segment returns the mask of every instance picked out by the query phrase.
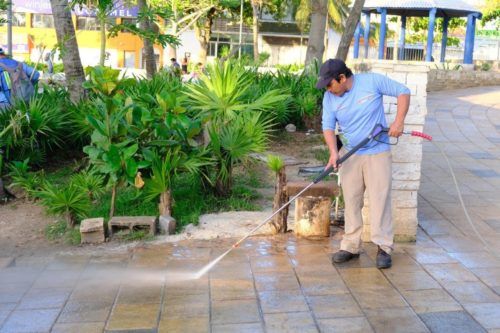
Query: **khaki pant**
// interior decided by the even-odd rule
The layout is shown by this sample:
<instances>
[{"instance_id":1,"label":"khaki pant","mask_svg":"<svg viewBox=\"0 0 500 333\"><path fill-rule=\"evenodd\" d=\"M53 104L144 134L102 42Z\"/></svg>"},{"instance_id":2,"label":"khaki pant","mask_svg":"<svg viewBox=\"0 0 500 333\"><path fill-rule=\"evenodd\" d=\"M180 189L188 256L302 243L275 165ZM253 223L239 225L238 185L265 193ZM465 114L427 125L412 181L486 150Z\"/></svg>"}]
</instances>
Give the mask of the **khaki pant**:
<instances>
[{"instance_id":1,"label":"khaki pant","mask_svg":"<svg viewBox=\"0 0 500 333\"><path fill-rule=\"evenodd\" d=\"M363 228L362 209L364 201L364 193L366 189L369 199L370 232L372 242L381 247L381 249L390 254L393 248L393 241L394 235L391 211L391 198L392 164L391 151L381 153L372 155L353 155L343 163L340 169L340 179L344 197L345 207L345 232L341 245L341 249L354 253L359 253L361 245L361 236Z\"/></svg>"}]
</instances>

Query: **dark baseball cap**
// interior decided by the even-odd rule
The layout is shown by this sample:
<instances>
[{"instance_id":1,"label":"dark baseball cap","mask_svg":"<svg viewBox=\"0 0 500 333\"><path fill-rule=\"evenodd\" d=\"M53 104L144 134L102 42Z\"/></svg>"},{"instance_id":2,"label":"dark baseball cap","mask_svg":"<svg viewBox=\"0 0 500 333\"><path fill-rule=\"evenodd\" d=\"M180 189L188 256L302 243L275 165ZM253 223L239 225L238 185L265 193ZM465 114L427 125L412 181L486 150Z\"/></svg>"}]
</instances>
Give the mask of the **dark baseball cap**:
<instances>
[{"instance_id":1,"label":"dark baseball cap","mask_svg":"<svg viewBox=\"0 0 500 333\"><path fill-rule=\"evenodd\" d=\"M326 87L332 80L338 78L339 74L344 74L348 71L348 67L346 66L345 62L339 59L329 59L320 67L319 76L316 86L317 89L322 89Z\"/></svg>"}]
</instances>

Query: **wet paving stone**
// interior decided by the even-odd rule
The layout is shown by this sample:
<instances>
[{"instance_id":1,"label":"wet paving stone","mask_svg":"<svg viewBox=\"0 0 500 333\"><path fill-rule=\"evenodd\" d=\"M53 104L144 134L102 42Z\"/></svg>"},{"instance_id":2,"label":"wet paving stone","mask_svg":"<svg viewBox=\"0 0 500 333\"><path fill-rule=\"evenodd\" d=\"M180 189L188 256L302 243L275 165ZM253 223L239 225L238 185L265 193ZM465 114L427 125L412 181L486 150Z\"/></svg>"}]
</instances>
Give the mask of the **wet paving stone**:
<instances>
[{"instance_id":1,"label":"wet paving stone","mask_svg":"<svg viewBox=\"0 0 500 333\"><path fill-rule=\"evenodd\" d=\"M445 290L439 289L428 289L430 290L402 291L403 296L413 309L416 313L439 312L459 311L463 310L462 306L453 299Z\"/></svg>"},{"instance_id":2,"label":"wet paving stone","mask_svg":"<svg viewBox=\"0 0 500 333\"><path fill-rule=\"evenodd\" d=\"M459 264L433 264L431 265L424 265L425 268L435 279L444 284L451 282L474 282L478 281L477 277L468 270Z\"/></svg>"},{"instance_id":3,"label":"wet paving stone","mask_svg":"<svg viewBox=\"0 0 500 333\"><path fill-rule=\"evenodd\" d=\"M317 333L319 330L314 322L313 318L309 312L294 312L290 313L283 313L265 314L264 319L266 330L266 332L270 333L287 332L292 332Z\"/></svg>"},{"instance_id":4,"label":"wet paving stone","mask_svg":"<svg viewBox=\"0 0 500 333\"><path fill-rule=\"evenodd\" d=\"M106 332L133 331L133 330L140 331L153 331L157 326L158 317L160 309L160 304L117 304L112 311L111 315L106 326Z\"/></svg>"},{"instance_id":5,"label":"wet paving stone","mask_svg":"<svg viewBox=\"0 0 500 333\"><path fill-rule=\"evenodd\" d=\"M216 325L212 325L212 329L211 332L214 333L232 333L236 332L241 333L258 333L262 332L263 333L264 331L262 324L258 322L254 323L231 324Z\"/></svg>"},{"instance_id":6,"label":"wet paving stone","mask_svg":"<svg viewBox=\"0 0 500 333\"><path fill-rule=\"evenodd\" d=\"M246 323L259 322L260 318L257 303L257 299L240 299L236 300L212 301L211 314L212 324L231 324Z\"/></svg>"},{"instance_id":7,"label":"wet paving stone","mask_svg":"<svg viewBox=\"0 0 500 333\"><path fill-rule=\"evenodd\" d=\"M467 333L474 332L481 333L487 331L477 323L470 315L463 311L455 311L453 312L439 312L419 314L420 317L431 331L431 332L448 333Z\"/></svg>"},{"instance_id":8,"label":"wet paving stone","mask_svg":"<svg viewBox=\"0 0 500 333\"><path fill-rule=\"evenodd\" d=\"M97 301L91 302L83 302L73 301L69 300L66 304L61 313L58 319L58 323L69 323L92 322L105 322L109 315L111 308L111 304Z\"/></svg>"},{"instance_id":9,"label":"wet paving stone","mask_svg":"<svg viewBox=\"0 0 500 333\"><path fill-rule=\"evenodd\" d=\"M398 289L402 291L431 289L439 289L440 287L439 283L435 280L428 274L424 271L408 272L393 272L387 271L385 274L388 278Z\"/></svg>"},{"instance_id":10,"label":"wet paving stone","mask_svg":"<svg viewBox=\"0 0 500 333\"><path fill-rule=\"evenodd\" d=\"M464 304L466 309L482 326L488 329L500 329L500 301L495 303L486 303L468 304Z\"/></svg>"},{"instance_id":11,"label":"wet paving stone","mask_svg":"<svg viewBox=\"0 0 500 333\"><path fill-rule=\"evenodd\" d=\"M184 318L171 318L162 316L158 329L158 333L184 333L188 332L193 333L206 333L210 332L210 328L209 319L208 315L206 316L200 316L188 319Z\"/></svg>"},{"instance_id":12,"label":"wet paving stone","mask_svg":"<svg viewBox=\"0 0 500 333\"><path fill-rule=\"evenodd\" d=\"M255 298L256 296L253 280L251 279L211 279L210 284L211 296L212 300L230 300L250 298Z\"/></svg>"},{"instance_id":13,"label":"wet paving stone","mask_svg":"<svg viewBox=\"0 0 500 333\"><path fill-rule=\"evenodd\" d=\"M256 273L254 276L256 288L259 291L288 290L299 290L300 286L296 276L293 272L289 273L282 273L264 272L262 273Z\"/></svg>"},{"instance_id":14,"label":"wet paving stone","mask_svg":"<svg viewBox=\"0 0 500 333\"><path fill-rule=\"evenodd\" d=\"M32 289L26 294L25 294L17 308L25 310L28 309L39 309L58 308L62 308L71 293L71 289L65 288L51 288L49 289Z\"/></svg>"},{"instance_id":15,"label":"wet paving stone","mask_svg":"<svg viewBox=\"0 0 500 333\"><path fill-rule=\"evenodd\" d=\"M500 302L500 297L492 290L481 282L456 282L444 284L444 286L452 296L456 298L459 302L464 303L474 303L489 302L491 303L496 302Z\"/></svg>"},{"instance_id":16,"label":"wet paving stone","mask_svg":"<svg viewBox=\"0 0 500 333\"><path fill-rule=\"evenodd\" d=\"M300 291L290 290L292 291L271 291L259 292L259 296L262 309L263 313L295 312L305 311L309 310L306 302L304 297Z\"/></svg>"},{"instance_id":17,"label":"wet paving stone","mask_svg":"<svg viewBox=\"0 0 500 333\"><path fill-rule=\"evenodd\" d=\"M103 333L105 324L103 321L102 323L57 323L52 327L51 333Z\"/></svg>"},{"instance_id":18,"label":"wet paving stone","mask_svg":"<svg viewBox=\"0 0 500 333\"><path fill-rule=\"evenodd\" d=\"M1 333L13 333L36 332L49 332L60 311L55 309L46 309L42 310L16 310L11 313L0 330Z\"/></svg>"},{"instance_id":19,"label":"wet paving stone","mask_svg":"<svg viewBox=\"0 0 500 333\"><path fill-rule=\"evenodd\" d=\"M162 310L162 318L183 318L208 317L210 312L209 307L209 298L208 293L206 294L188 295L171 297L165 296L164 302Z\"/></svg>"},{"instance_id":20,"label":"wet paving stone","mask_svg":"<svg viewBox=\"0 0 500 333\"><path fill-rule=\"evenodd\" d=\"M318 320L321 333L334 333L338 332L349 333L368 333L373 331L368 321L365 317L351 317L347 318L338 318L320 319Z\"/></svg>"},{"instance_id":21,"label":"wet paving stone","mask_svg":"<svg viewBox=\"0 0 500 333\"><path fill-rule=\"evenodd\" d=\"M424 324L416 314L408 307L402 307L396 308L384 307L386 308L374 309L370 309L365 311L368 320L374 328L376 332L399 332L404 333L408 332L417 333L429 332L428 328Z\"/></svg>"},{"instance_id":22,"label":"wet paving stone","mask_svg":"<svg viewBox=\"0 0 500 333\"><path fill-rule=\"evenodd\" d=\"M349 317L361 316L362 314L361 310L354 299L350 294L343 294L341 295L311 296L308 299L309 304L317 319L318 318L326 318Z\"/></svg>"}]
</instances>

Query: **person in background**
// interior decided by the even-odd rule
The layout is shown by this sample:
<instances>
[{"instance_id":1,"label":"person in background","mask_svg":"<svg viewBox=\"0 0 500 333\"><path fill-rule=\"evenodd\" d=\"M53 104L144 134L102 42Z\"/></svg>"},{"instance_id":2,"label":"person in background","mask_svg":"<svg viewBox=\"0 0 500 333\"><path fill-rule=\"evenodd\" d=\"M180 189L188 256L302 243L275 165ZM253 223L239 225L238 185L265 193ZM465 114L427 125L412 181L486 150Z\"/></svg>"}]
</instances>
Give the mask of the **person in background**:
<instances>
[{"instance_id":1,"label":"person in background","mask_svg":"<svg viewBox=\"0 0 500 333\"><path fill-rule=\"evenodd\" d=\"M5 53L4 49L0 47L0 110L9 107L12 103L14 99L21 99L28 102L33 95L35 91L34 87L38 82L40 75L38 71L22 62L19 62L11 58Z\"/></svg>"},{"instance_id":2,"label":"person in background","mask_svg":"<svg viewBox=\"0 0 500 333\"><path fill-rule=\"evenodd\" d=\"M188 74L188 61L187 57L185 57L182 59L181 66L182 74L184 75Z\"/></svg>"},{"instance_id":3,"label":"person in background","mask_svg":"<svg viewBox=\"0 0 500 333\"><path fill-rule=\"evenodd\" d=\"M45 63L47 66L47 73L52 74L54 73L53 63L52 60L52 54L53 53L50 52L46 53L44 59Z\"/></svg>"},{"instance_id":4,"label":"person in background","mask_svg":"<svg viewBox=\"0 0 500 333\"><path fill-rule=\"evenodd\" d=\"M170 59L171 61L171 66L173 70L179 70L180 68L180 66L176 59L177 58L172 58Z\"/></svg>"}]
</instances>

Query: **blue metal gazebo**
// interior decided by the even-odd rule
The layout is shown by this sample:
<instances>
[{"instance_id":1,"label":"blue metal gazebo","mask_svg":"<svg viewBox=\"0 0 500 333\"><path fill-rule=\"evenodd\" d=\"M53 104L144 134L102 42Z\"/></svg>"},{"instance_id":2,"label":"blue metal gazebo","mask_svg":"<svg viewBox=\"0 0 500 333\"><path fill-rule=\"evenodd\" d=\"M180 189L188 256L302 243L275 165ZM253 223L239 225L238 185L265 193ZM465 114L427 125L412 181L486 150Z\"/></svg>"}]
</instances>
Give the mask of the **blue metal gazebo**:
<instances>
[{"instance_id":1,"label":"blue metal gazebo","mask_svg":"<svg viewBox=\"0 0 500 333\"><path fill-rule=\"evenodd\" d=\"M398 48L400 49L398 57L401 61L404 54L405 43L406 21L407 17L429 17L429 21L425 60L430 62L432 58L432 48L434 36L435 21L438 16L444 19L443 24L441 54L440 62L445 62L445 54L446 48L448 23L451 17L467 17L467 27L465 41L464 57L463 60L464 64L472 64L473 55L476 20L481 18L481 13L475 7L460 0L367 0L362 11L365 18L364 40L365 56L368 56L368 44L370 28L370 17L371 13L380 13L381 19L378 58L383 60L386 34L386 21L387 15L394 15L401 16L401 31ZM354 34L354 58L358 58L359 54L359 41L361 33L361 26L359 22Z\"/></svg>"}]
</instances>

